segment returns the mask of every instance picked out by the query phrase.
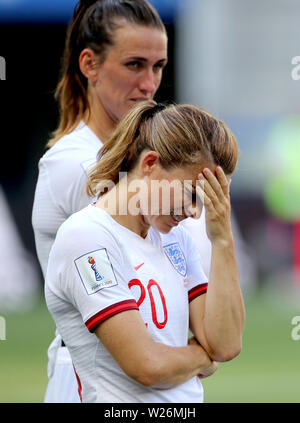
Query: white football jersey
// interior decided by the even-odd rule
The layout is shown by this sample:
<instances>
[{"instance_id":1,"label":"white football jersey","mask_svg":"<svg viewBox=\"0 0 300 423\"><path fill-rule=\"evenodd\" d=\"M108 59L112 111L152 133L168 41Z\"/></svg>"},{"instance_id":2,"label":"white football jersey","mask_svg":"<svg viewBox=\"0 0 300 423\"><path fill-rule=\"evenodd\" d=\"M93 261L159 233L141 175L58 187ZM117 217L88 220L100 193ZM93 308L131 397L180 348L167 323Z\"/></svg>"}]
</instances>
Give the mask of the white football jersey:
<instances>
[{"instance_id":1,"label":"white football jersey","mask_svg":"<svg viewBox=\"0 0 300 423\"><path fill-rule=\"evenodd\" d=\"M87 180L87 170L96 162L97 154L103 144L90 128L82 121L73 132L63 137L52 147L46 152L39 162L39 174L35 192L32 216L32 223L34 231L37 255L44 275L45 276L50 251L58 229L63 222L72 214L80 210L92 202L85 191L85 187Z\"/></svg>"},{"instance_id":2,"label":"white football jersey","mask_svg":"<svg viewBox=\"0 0 300 423\"><path fill-rule=\"evenodd\" d=\"M37 254L45 277L50 251L59 227L69 216L91 203L91 200L84 191L87 179L87 170L96 162L98 153L103 144L91 129L82 121L75 130L61 138L56 144L44 154L39 163L39 173L34 200L32 218ZM70 395L65 395L66 392L73 392L72 398L77 402L77 383L74 376L73 385L69 381L66 387L67 376L61 378L61 372L55 373L57 369L57 357L62 340L57 330L56 335L48 350L48 376L51 382L48 386L45 401L50 402L58 401L65 402L70 400ZM204 240L206 236L204 221L204 217L201 215L200 222L196 221L191 229L191 235ZM205 267L208 249L204 242L204 247L201 251L202 263ZM65 367L69 358L69 364L72 368L71 357L63 350L63 362ZM173 234L162 235L167 245L169 236L173 239Z\"/></svg>"},{"instance_id":3,"label":"white football jersey","mask_svg":"<svg viewBox=\"0 0 300 423\"><path fill-rule=\"evenodd\" d=\"M148 330L154 341L173 346L186 346L188 339L189 315L189 301L206 292L207 279L202 269L198 250L187 232L180 226L173 228L168 237L151 228L146 240L116 222L108 213L92 205L90 205L69 218L61 226L50 254L45 289L47 305L68 348L77 374L83 402L203 402L203 390L199 378L195 377L176 388L161 390L143 386L125 374L93 332L96 326L113 315L128 310L139 310Z\"/></svg>"}]
</instances>

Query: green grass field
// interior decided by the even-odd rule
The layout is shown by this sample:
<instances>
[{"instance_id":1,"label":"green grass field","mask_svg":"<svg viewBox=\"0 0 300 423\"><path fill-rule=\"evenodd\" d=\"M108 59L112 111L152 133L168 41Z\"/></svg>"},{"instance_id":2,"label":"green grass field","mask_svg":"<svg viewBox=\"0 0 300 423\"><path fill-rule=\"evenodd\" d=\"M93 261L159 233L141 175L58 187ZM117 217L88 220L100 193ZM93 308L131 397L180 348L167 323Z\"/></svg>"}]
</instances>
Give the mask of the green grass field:
<instances>
[{"instance_id":1,"label":"green grass field","mask_svg":"<svg viewBox=\"0 0 300 423\"><path fill-rule=\"evenodd\" d=\"M256 297L246 302L246 325L243 338L243 351L236 359L231 362L221 364L217 372L210 378L203 380L206 402L300 402L300 341L293 341L291 337L292 326L291 321L293 316L300 315L300 306L283 304L278 297L272 299L264 294ZM6 320L6 341L0 341L0 402L16 402L20 403L31 402L42 402L47 382L46 368L47 364L47 348L54 335L54 324L43 301L31 311L20 314L12 314L4 316Z\"/></svg>"},{"instance_id":2,"label":"green grass field","mask_svg":"<svg viewBox=\"0 0 300 423\"><path fill-rule=\"evenodd\" d=\"M300 315L300 307L283 304L278 297L271 299L262 295L246 303L246 323L243 338L243 349L240 355L231 362L221 364L215 375L203 381L206 402L250 402L254 403L265 402L275 403L294 402L300 402L300 341L294 341L291 337L292 327L291 322L293 316Z\"/></svg>"}]
</instances>

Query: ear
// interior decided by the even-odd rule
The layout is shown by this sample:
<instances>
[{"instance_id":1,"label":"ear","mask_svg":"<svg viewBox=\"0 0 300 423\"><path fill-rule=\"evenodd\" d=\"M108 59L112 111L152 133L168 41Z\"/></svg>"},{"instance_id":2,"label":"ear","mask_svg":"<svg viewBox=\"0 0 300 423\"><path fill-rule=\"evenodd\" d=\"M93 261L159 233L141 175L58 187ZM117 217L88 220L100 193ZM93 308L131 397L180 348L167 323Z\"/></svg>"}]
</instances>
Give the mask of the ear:
<instances>
[{"instance_id":1,"label":"ear","mask_svg":"<svg viewBox=\"0 0 300 423\"><path fill-rule=\"evenodd\" d=\"M82 73L86 78L92 82L92 83L97 81L98 68L99 60L95 53L91 49L87 48L86 48L80 53L79 60L79 67Z\"/></svg>"},{"instance_id":2,"label":"ear","mask_svg":"<svg viewBox=\"0 0 300 423\"><path fill-rule=\"evenodd\" d=\"M147 151L141 159L139 167L141 172L144 176L149 176L156 169L159 164L159 162L160 154L154 151Z\"/></svg>"}]
</instances>

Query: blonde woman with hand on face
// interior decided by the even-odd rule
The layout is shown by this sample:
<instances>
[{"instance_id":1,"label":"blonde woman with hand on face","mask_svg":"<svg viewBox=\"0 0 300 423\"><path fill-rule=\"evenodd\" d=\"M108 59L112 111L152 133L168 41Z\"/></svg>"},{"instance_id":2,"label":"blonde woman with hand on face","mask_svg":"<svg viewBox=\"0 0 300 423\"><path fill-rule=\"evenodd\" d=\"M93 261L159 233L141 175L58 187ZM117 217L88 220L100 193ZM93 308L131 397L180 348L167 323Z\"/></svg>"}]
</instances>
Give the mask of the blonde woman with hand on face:
<instances>
[{"instance_id":1,"label":"blonde woman with hand on face","mask_svg":"<svg viewBox=\"0 0 300 423\"><path fill-rule=\"evenodd\" d=\"M202 109L187 105L161 107L150 101L136 106L125 116L100 152L100 160L90 173L88 191L99 199L66 220L60 227L49 258L45 290L47 305L70 352L80 382L82 402L203 402L201 378L213 374L217 367L216 362L232 360L240 352L244 317L244 307L240 288L230 221L230 180L237 162L237 145L233 135L226 125ZM207 234L212 244L212 262L207 291L202 295L196 295L207 282L201 268L201 262L191 239L179 222L188 217L199 217L203 206L195 199L198 194L201 198L206 210ZM181 189L176 191L170 190L167 199L157 187L161 181L167 181L172 187L175 182ZM177 240L176 257L182 262L172 260L172 243L164 247L164 238L173 234ZM188 342L187 332L190 327L195 336L193 341ZM133 193L131 183L142 188ZM192 260L185 261L185 254L192 254ZM170 207L166 214L165 199Z\"/></svg>"}]
</instances>

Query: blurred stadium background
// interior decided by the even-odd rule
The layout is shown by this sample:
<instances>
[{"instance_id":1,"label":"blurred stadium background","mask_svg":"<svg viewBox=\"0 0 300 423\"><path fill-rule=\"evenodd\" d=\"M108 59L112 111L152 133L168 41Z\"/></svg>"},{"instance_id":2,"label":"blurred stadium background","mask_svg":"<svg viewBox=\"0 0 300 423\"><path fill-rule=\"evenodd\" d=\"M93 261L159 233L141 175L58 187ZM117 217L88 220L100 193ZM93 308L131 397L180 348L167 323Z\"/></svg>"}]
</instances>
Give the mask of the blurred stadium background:
<instances>
[{"instance_id":1,"label":"blurred stadium background","mask_svg":"<svg viewBox=\"0 0 300 423\"><path fill-rule=\"evenodd\" d=\"M246 325L243 340L243 352L233 361L222 365L214 376L203 381L206 402L300 402L300 370L299 362L300 340L292 339L292 319L300 313L300 83L294 58L300 55L300 3L296 0L225 0L152 0L166 24L169 36L169 62L158 97L159 101L189 102L203 106L227 122L237 136L241 153L238 169L232 182L232 204L237 237L240 273L246 306ZM0 0L0 56L5 59L5 73L2 60L0 99L1 127L0 246L0 402L42 402L47 382L47 348L53 337L54 325L43 300L43 283L36 257L31 222L31 210L38 171L37 164L49 135L56 127L58 113L53 94L57 81L66 28L77 0L54 0L41 2L37 0Z\"/></svg>"}]
</instances>

